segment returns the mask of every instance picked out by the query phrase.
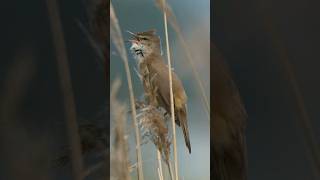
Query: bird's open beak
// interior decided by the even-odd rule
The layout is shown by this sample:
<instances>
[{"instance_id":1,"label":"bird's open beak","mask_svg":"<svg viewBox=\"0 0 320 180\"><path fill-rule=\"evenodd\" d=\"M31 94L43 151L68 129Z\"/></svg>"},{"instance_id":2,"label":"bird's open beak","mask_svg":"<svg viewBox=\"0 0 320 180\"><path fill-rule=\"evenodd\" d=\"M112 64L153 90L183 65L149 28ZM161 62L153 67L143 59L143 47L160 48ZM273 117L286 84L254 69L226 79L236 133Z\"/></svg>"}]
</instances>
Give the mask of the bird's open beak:
<instances>
[{"instance_id":1,"label":"bird's open beak","mask_svg":"<svg viewBox=\"0 0 320 180\"><path fill-rule=\"evenodd\" d=\"M137 43L138 41L134 39L128 39L130 40L126 40L125 42L130 43Z\"/></svg>"},{"instance_id":2,"label":"bird's open beak","mask_svg":"<svg viewBox=\"0 0 320 180\"><path fill-rule=\"evenodd\" d=\"M126 42L127 42L130 43L128 42L133 43L137 43L138 42L137 38L138 40L138 36L134 33L130 31L127 30L127 32L133 36L132 39L127 40Z\"/></svg>"},{"instance_id":3,"label":"bird's open beak","mask_svg":"<svg viewBox=\"0 0 320 180\"><path fill-rule=\"evenodd\" d=\"M137 35L134 33L128 30L127 31L128 33L136 37Z\"/></svg>"}]
</instances>

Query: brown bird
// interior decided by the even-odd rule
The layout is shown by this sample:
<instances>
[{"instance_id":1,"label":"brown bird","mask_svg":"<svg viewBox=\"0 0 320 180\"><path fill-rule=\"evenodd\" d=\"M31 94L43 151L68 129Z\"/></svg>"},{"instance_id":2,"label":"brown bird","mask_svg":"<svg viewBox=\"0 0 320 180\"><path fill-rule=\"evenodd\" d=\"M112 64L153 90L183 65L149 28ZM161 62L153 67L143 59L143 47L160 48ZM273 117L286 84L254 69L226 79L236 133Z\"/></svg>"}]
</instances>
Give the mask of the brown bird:
<instances>
[{"instance_id":1,"label":"brown bird","mask_svg":"<svg viewBox=\"0 0 320 180\"><path fill-rule=\"evenodd\" d=\"M213 179L218 180L247 180L247 161L245 131L247 115L241 100L237 89L231 77L226 65L225 65L221 56L217 51L214 45L212 50L215 52L211 61L213 64L213 92L213 118L211 140L213 140Z\"/></svg>"},{"instance_id":2,"label":"brown bird","mask_svg":"<svg viewBox=\"0 0 320 180\"><path fill-rule=\"evenodd\" d=\"M150 31L134 33L128 32L134 36L130 41L132 43L131 50L134 56L138 63L139 73L140 78L143 83L145 93L147 102L151 105L164 108L167 112L171 114L170 101L169 76L169 71L168 67L164 62L161 52L160 38L156 34L155 30L148 30ZM175 73L172 70L172 81L174 101L174 105L175 121L177 125L181 127L184 135L186 145L188 149L189 153L191 153L191 146L189 137L189 133L187 121L187 114L186 109L187 97L185 91L181 82Z\"/></svg>"}]
</instances>

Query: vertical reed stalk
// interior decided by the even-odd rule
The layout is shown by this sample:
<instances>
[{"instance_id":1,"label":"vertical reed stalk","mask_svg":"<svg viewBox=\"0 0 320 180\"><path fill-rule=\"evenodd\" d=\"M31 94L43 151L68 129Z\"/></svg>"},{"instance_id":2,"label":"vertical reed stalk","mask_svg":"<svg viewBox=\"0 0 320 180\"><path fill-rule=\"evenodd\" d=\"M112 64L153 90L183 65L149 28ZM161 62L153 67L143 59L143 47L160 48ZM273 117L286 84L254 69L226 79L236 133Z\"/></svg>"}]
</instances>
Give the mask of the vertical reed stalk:
<instances>
[{"instance_id":1,"label":"vertical reed stalk","mask_svg":"<svg viewBox=\"0 0 320 180\"><path fill-rule=\"evenodd\" d=\"M183 38L181 29L177 22L176 18L173 12L168 4L165 4L161 3L161 0L157 0L156 2L158 6L162 11L166 11L170 18L169 17L169 22L176 33L178 37L178 39L181 44L183 48L187 58L186 58L190 66L195 78L196 82L197 82L200 89L200 92L208 118L210 119L210 105L208 99L209 99L206 95L204 89L204 87L199 74L195 67L194 62L193 64L193 59L187 44L184 38Z\"/></svg>"},{"instance_id":2,"label":"vertical reed stalk","mask_svg":"<svg viewBox=\"0 0 320 180\"><path fill-rule=\"evenodd\" d=\"M172 166L170 160L168 163L169 169L168 167L169 171L170 175L169 173L171 180L175 179L173 177L173 174L170 172L174 172L172 170Z\"/></svg>"},{"instance_id":3,"label":"vertical reed stalk","mask_svg":"<svg viewBox=\"0 0 320 180\"><path fill-rule=\"evenodd\" d=\"M165 10L163 12L164 23L165 29L166 44L167 52L168 63L169 73L169 79L170 95L171 113L172 126L173 134L173 148L174 154L175 172L175 180L179 180L178 166L177 149L176 134L175 121L174 102L173 97L172 78L172 71L171 64L170 51L168 33L167 20L166 5L165 7L166 1L167 0L162 0L163 6Z\"/></svg>"},{"instance_id":4,"label":"vertical reed stalk","mask_svg":"<svg viewBox=\"0 0 320 180\"><path fill-rule=\"evenodd\" d=\"M136 149L138 169L138 179L140 180L144 180L142 165L141 149L140 144L140 135L138 125L136 118L136 111L134 97L132 84L130 71L128 63L127 54L125 48L123 39L120 27L112 4L110 1L110 19L111 37L122 59L124 63L129 91L130 98L131 110L132 119L134 124L136 141Z\"/></svg>"},{"instance_id":5,"label":"vertical reed stalk","mask_svg":"<svg viewBox=\"0 0 320 180\"><path fill-rule=\"evenodd\" d=\"M58 70L61 88L63 95L65 112L65 116L68 133L68 136L71 149L72 170L73 176L75 180L82 180L83 178L82 171L83 173L83 166L81 149L80 142L80 137L78 131L76 112L73 93L72 88L70 75L68 62L65 41L57 3L56 0L47 0L47 5L49 17L51 25L51 28L53 36L53 41L55 49L55 53L58 66Z\"/></svg>"},{"instance_id":6,"label":"vertical reed stalk","mask_svg":"<svg viewBox=\"0 0 320 180\"><path fill-rule=\"evenodd\" d=\"M161 158L161 153L158 149L157 151L157 155L158 165L158 170L159 180L164 180L163 175L162 165Z\"/></svg>"}]
</instances>

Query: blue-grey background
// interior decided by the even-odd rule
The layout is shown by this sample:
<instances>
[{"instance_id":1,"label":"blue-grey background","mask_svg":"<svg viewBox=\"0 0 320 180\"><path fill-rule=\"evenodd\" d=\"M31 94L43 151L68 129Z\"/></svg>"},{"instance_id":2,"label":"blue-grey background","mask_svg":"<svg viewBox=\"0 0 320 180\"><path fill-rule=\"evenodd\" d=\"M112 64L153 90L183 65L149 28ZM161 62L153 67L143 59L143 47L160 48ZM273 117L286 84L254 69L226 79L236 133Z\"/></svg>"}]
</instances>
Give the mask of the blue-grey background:
<instances>
[{"instance_id":1,"label":"blue-grey background","mask_svg":"<svg viewBox=\"0 0 320 180\"><path fill-rule=\"evenodd\" d=\"M209 120L199 94L199 88L195 80L183 50L177 39L176 33L169 27L169 34L172 64L176 73L182 81L188 97L188 119L192 149L192 153L188 155L185 145L181 129L177 127L177 136L179 168L181 178L188 180L198 179L205 180L210 178L210 139ZM189 45L189 47L194 58L193 60L201 79L204 84L206 96L210 98L210 66L210 4L210 0L202 0L195 2L191 0L183 1L178 1L168 0L168 2L177 17L177 20L182 29L182 33ZM164 53L165 61L167 64L165 38L164 33L163 14L156 6L155 1L145 0L134 1L128 0L122 0L118 1L112 1L114 8L116 14L125 40L131 37L125 30L136 32L145 31L153 28L157 30L157 34L160 36L162 43L162 49ZM110 78L111 82L118 76L122 81L122 87L119 93L119 99L126 102L129 106L129 99L126 76L124 70L124 65L111 41L111 45L110 66ZM142 147L143 160L146 179L156 179L157 175L156 166L157 168L156 151L152 142ZM143 89L139 79L134 70L136 63L129 49L130 44L126 44L130 68L133 79L133 86L135 97L140 98L143 94ZM131 128L130 133L130 155L131 163L135 163L134 138L133 130ZM128 120L130 128L132 121ZM132 177L136 178L135 171ZM164 163L163 168L167 170ZM111 128L113 127L111 122Z\"/></svg>"},{"instance_id":2,"label":"blue-grey background","mask_svg":"<svg viewBox=\"0 0 320 180\"><path fill-rule=\"evenodd\" d=\"M317 138L320 138L319 110L318 110L320 98L319 94L320 88L318 81L319 53L319 1L313 0L300 1L296 0L263 0L259 1L245 0L241 1L231 0L218 1L213 0L214 16L211 16L215 42L228 63L245 104L249 117L248 121L247 136L249 164L249 179L256 180L281 180L285 179L296 180L313 180L310 164L306 156L300 129L296 122L297 112L288 82L284 75L284 70L277 57L260 15L262 6L274 17L276 27L280 33L294 67ZM27 87L27 92L18 110L20 126L27 132L20 141L13 139L9 142L16 148L10 148L9 144L1 144L0 179L13 179L11 175L15 175L20 179L26 179L27 175L32 175L33 179L70 179L68 168L61 170L60 176L53 175L49 178L46 172L51 172L48 161L58 147L53 147L49 154L45 153L51 143L59 137L64 138L63 110L54 54L45 1L41 0L26 1L20 0L2 1L0 8L1 27L0 32L1 42L0 91L3 96L3 84L5 76L15 59L17 52L26 47L34 48L34 58L37 69L36 74ZM75 18L85 22L85 13L86 8L81 1L76 0L60 1L61 11L68 50L78 115L87 118L95 117L105 106L107 96L104 89L104 73L100 66L95 59L95 53L91 48L84 35L75 23ZM140 9L151 12L159 23L149 19L148 25L135 26L141 21L135 19L132 23L121 24L123 29L127 28L132 31L140 31L146 28L154 27L158 29L160 36L163 36L161 15L151 2L131 0L127 5L121 1L113 1L121 22L128 16L136 15L142 17ZM209 10L203 11L209 7L208 2L195 4L199 1L173 1L168 1L172 6L182 27L196 26L199 22L191 20L195 17L201 17L207 23ZM5 147L9 148L14 158L19 160L20 167L25 171L19 171L15 168L10 167L3 157L10 156L2 151ZM174 59L174 66L178 74L182 78L186 88L190 89L188 82L192 77L184 74L181 64L176 65L178 60ZM189 97L198 97L197 93L187 90ZM189 28L183 32L189 39L188 32L195 28ZM141 2L149 4L146 8L141 8ZM183 157L178 159L186 159L189 155L181 153ZM209 76L201 75L208 83ZM198 109L196 115L204 115ZM138 82L135 91L139 92ZM119 10L120 3L124 11ZM175 36L171 29L170 36ZM14 132L12 137L19 137ZM131 10L129 4L136 8ZM200 98L192 98L199 102ZM193 161L187 161L192 165ZM21 144L21 140L26 143Z\"/></svg>"}]
</instances>

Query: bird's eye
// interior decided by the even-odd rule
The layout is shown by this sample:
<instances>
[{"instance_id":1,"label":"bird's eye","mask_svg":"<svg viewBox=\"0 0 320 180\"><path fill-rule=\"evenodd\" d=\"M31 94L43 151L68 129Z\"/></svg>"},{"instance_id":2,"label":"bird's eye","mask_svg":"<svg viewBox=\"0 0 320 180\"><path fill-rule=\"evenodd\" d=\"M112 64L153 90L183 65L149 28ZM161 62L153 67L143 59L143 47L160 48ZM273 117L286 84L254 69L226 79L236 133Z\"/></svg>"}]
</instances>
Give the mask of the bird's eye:
<instances>
[{"instance_id":1,"label":"bird's eye","mask_svg":"<svg viewBox=\"0 0 320 180\"><path fill-rule=\"evenodd\" d=\"M143 40L148 40L148 38L142 37L144 38L140 38Z\"/></svg>"}]
</instances>

